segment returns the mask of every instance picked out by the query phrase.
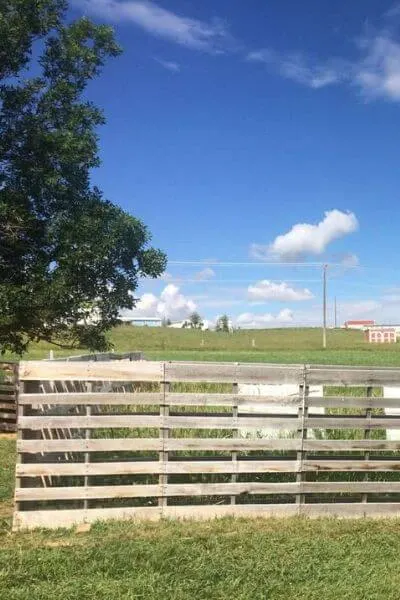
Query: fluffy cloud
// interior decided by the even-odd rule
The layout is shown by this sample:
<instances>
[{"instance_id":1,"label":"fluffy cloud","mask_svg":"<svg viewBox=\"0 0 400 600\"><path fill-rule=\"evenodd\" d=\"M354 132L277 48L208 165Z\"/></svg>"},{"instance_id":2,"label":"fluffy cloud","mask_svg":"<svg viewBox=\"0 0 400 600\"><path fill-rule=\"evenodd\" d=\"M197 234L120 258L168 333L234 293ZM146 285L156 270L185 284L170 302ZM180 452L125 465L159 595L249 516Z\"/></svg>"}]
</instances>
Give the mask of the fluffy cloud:
<instances>
[{"instance_id":1,"label":"fluffy cloud","mask_svg":"<svg viewBox=\"0 0 400 600\"><path fill-rule=\"evenodd\" d=\"M124 312L122 316L127 317L153 317L168 318L172 320L180 320L188 317L191 312L195 311L197 307L194 301L188 298L181 293L178 287L173 284L169 284L164 288L159 297L151 293L146 293L142 295L136 306L133 310Z\"/></svg>"},{"instance_id":2,"label":"fluffy cloud","mask_svg":"<svg viewBox=\"0 0 400 600\"><path fill-rule=\"evenodd\" d=\"M392 23L392 19L398 19L400 11L396 10L388 11L384 16L386 20L385 27L357 40L357 56L352 60L332 58L322 61L313 59L300 52L294 53L280 54L268 48L262 49L248 53L247 60L264 64L267 68L276 72L281 76L313 89L318 89L337 84L346 84L358 88L364 96L372 98L382 97L394 101L400 101L400 44L397 38L396 28Z\"/></svg>"},{"instance_id":3,"label":"fluffy cloud","mask_svg":"<svg viewBox=\"0 0 400 600\"><path fill-rule=\"evenodd\" d=\"M204 269L195 274L194 279L201 281L209 280L215 277L216 274L215 271L211 268L208 267Z\"/></svg>"},{"instance_id":4,"label":"fluffy cloud","mask_svg":"<svg viewBox=\"0 0 400 600\"><path fill-rule=\"evenodd\" d=\"M352 213L342 211L336 209L325 212L324 219L317 224L300 223L293 226L290 231L282 235L277 236L273 242L268 246L253 244L250 250L252 256L262 259L269 258L281 261L286 261L290 262L298 260L309 255L321 255L326 249L329 244L335 240L351 233L358 229L358 222L356 216Z\"/></svg>"},{"instance_id":5,"label":"fluffy cloud","mask_svg":"<svg viewBox=\"0 0 400 600\"><path fill-rule=\"evenodd\" d=\"M282 310L275 316L270 313L259 314L251 313L242 313L237 317L236 322L239 327L251 329L288 324L293 322L293 314L291 310L287 308Z\"/></svg>"},{"instance_id":6,"label":"fluffy cloud","mask_svg":"<svg viewBox=\"0 0 400 600\"><path fill-rule=\"evenodd\" d=\"M219 21L207 22L179 15L158 5L150 0L127 0L123 1L113 0L75 0L75 4L85 13L91 13L115 22L122 21L132 23L151 34L187 47L212 53L218 53L228 42L230 37L225 25Z\"/></svg>"},{"instance_id":7,"label":"fluffy cloud","mask_svg":"<svg viewBox=\"0 0 400 600\"><path fill-rule=\"evenodd\" d=\"M366 52L364 60L359 64L354 77L354 83L359 86L362 92L367 96L388 98L394 101L400 101L400 44L392 38L389 32L384 32L371 38L367 38L362 41L360 45Z\"/></svg>"},{"instance_id":8,"label":"fluffy cloud","mask_svg":"<svg viewBox=\"0 0 400 600\"><path fill-rule=\"evenodd\" d=\"M262 280L248 287L248 299L253 302L272 301L301 301L313 298L313 294L307 289L296 289L291 287L285 282L277 283L267 280Z\"/></svg>"}]
</instances>

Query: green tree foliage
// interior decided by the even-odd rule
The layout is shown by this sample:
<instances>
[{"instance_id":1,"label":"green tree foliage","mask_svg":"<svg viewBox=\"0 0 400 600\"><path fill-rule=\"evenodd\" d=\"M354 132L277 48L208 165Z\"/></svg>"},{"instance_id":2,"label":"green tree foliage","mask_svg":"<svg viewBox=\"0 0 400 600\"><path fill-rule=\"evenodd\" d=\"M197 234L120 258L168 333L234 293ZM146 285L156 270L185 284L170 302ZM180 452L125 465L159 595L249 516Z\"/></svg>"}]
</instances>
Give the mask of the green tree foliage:
<instances>
[{"instance_id":1,"label":"green tree foliage","mask_svg":"<svg viewBox=\"0 0 400 600\"><path fill-rule=\"evenodd\" d=\"M193 312L189 317L189 319L190 327L194 329L199 329L203 326L203 322L201 317L197 312Z\"/></svg>"},{"instance_id":2,"label":"green tree foliage","mask_svg":"<svg viewBox=\"0 0 400 600\"><path fill-rule=\"evenodd\" d=\"M216 331L224 332L229 333L230 331L230 324L229 317L225 314L218 318L216 325Z\"/></svg>"},{"instance_id":3,"label":"green tree foliage","mask_svg":"<svg viewBox=\"0 0 400 600\"><path fill-rule=\"evenodd\" d=\"M21 353L32 340L45 340L65 346L85 346L97 351L107 348L105 332L116 323L120 308L132 308L135 303L133 293L140 277L157 277L165 270L166 256L160 251L149 247L150 233L144 224L103 197L101 191L90 184L90 170L99 165L97 127L104 123L102 112L83 97L88 82L98 75L107 58L118 56L120 50L109 27L97 25L84 18L66 25L66 3L62 0L0 0L0 349ZM42 53L35 62L35 76L27 77L32 64L32 46L37 39Z\"/></svg>"}]
</instances>

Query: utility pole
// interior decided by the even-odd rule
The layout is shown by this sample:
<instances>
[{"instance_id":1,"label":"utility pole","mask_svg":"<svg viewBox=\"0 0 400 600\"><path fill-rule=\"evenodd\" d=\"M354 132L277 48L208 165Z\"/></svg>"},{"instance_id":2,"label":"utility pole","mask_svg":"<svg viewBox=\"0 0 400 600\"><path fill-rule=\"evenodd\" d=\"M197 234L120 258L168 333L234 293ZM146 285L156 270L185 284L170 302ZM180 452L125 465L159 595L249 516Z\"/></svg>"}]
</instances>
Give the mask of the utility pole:
<instances>
[{"instance_id":1,"label":"utility pole","mask_svg":"<svg viewBox=\"0 0 400 600\"><path fill-rule=\"evenodd\" d=\"M324 263L323 268L323 349L326 349L327 342L326 337L326 324L327 320L326 315L327 301L326 300L327 292L327 269L328 265Z\"/></svg>"},{"instance_id":2,"label":"utility pole","mask_svg":"<svg viewBox=\"0 0 400 600\"><path fill-rule=\"evenodd\" d=\"M334 302L334 324L335 330L337 327L337 302L336 297L335 295Z\"/></svg>"}]
</instances>

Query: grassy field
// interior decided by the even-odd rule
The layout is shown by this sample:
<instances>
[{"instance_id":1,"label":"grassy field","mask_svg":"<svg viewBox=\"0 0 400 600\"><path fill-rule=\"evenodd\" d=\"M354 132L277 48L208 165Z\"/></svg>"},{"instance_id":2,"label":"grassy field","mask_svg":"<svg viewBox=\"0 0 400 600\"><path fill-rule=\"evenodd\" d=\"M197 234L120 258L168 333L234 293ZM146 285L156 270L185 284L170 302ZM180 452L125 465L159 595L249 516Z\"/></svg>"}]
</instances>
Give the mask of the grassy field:
<instances>
[{"instance_id":1,"label":"grassy field","mask_svg":"<svg viewBox=\"0 0 400 600\"><path fill-rule=\"evenodd\" d=\"M110 339L116 352L125 352L139 350L144 351L147 358L158 360L182 360L293 363L368 365L400 366L400 344L389 344L378 345L365 343L362 331L328 330L326 351L321 348L321 330L315 328L301 329L292 329L242 330L229 334L191 330L122 326L114 329L109 335ZM56 349L47 343L32 344L24 359L40 359L48 357L50 350L54 351L56 357L85 353L85 350L74 351ZM16 358L7 354L5 358Z\"/></svg>"}]
</instances>

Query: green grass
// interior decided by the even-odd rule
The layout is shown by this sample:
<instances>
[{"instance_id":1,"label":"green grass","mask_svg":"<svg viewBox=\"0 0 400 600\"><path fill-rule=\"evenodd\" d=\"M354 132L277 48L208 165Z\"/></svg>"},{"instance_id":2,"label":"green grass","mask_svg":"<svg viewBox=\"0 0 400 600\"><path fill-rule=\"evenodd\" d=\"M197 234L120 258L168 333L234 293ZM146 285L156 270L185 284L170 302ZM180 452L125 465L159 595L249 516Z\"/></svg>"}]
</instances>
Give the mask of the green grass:
<instances>
[{"instance_id":1,"label":"green grass","mask_svg":"<svg viewBox=\"0 0 400 600\"><path fill-rule=\"evenodd\" d=\"M400 366L400 344L388 344L378 345L365 342L362 332L347 330L328 330L326 351L321 348L322 335L321 330L316 328L300 329L241 330L230 334L175 329L122 326L110 331L109 338L116 352L124 352L142 350L148 358L156 360L180 360L290 363ZM46 343L31 344L29 352L23 357L28 360L47 358L51 349L57 358L68 355L86 353L85 348L75 351L58 349ZM7 354L5 358L17 358ZM255 348L252 343L254 339Z\"/></svg>"},{"instance_id":2,"label":"green grass","mask_svg":"<svg viewBox=\"0 0 400 600\"><path fill-rule=\"evenodd\" d=\"M10 436L0 438L0 524L2 520L10 517L12 509L12 503L14 488L16 448L15 440Z\"/></svg>"},{"instance_id":3,"label":"green grass","mask_svg":"<svg viewBox=\"0 0 400 600\"><path fill-rule=\"evenodd\" d=\"M79 534L76 530L42 531L11 534L10 529L15 461L15 439L0 439L0 600L44 600L58 598L65 600L125 600L152 600L158 598L165 600L318 600L335 600L339 598L355 600L395 600L399 599L400 573L398 567L400 548L400 520L374 521L370 520L344 521L329 519L313 521L304 519L264 520L225 519L208 522L169 522L153 523L116 522L98 523L88 532ZM343 389L328 388L326 394L344 394ZM365 389L353 388L354 395L364 395Z\"/></svg>"},{"instance_id":4,"label":"green grass","mask_svg":"<svg viewBox=\"0 0 400 600\"><path fill-rule=\"evenodd\" d=\"M395 600L399 598L400 575L398 564L400 549L400 521L352 521L287 519L283 520L224 520L202 523L165 522L154 524L114 523L98 524L88 533L63 532L5 535L0 541L0 600L40 600L58 598L65 600L121 599L154 600L269 600L338 600Z\"/></svg>"}]
</instances>

